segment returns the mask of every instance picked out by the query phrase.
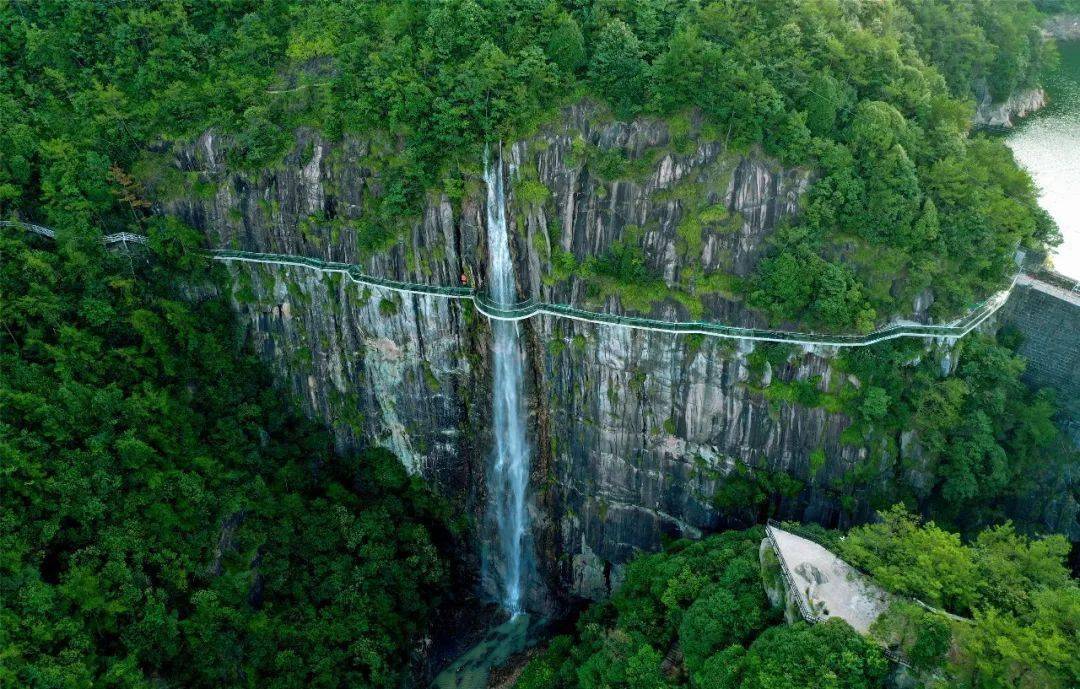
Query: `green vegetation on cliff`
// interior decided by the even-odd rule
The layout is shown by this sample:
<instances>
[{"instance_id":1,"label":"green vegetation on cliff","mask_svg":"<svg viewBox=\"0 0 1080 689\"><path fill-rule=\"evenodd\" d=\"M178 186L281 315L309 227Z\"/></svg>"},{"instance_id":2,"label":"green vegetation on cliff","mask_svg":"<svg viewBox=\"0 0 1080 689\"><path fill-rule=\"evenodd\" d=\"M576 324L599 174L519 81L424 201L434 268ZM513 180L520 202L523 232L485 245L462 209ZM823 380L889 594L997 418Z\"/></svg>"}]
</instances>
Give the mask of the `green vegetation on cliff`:
<instances>
[{"instance_id":1,"label":"green vegetation on cliff","mask_svg":"<svg viewBox=\"0 0 1080 689\"><path fill-rule=\"evenodd\" d=\"M0 237L0 595L0 686L38 689L89 687L398 687L416 641L427 629L432 613L447 594L449 548L455 538L447 525L448 508L383 449L338 457L326 432L292 413L252 357L244 353L227 302L219 298L191 236L178 227L151 223L149 253L107 253L95 236L64 231L58 245L6 227Z\"/></svg>"},{"instance_id":2,"label":"green vegetation on cliff","mask_svg":"<svg viewBox=\"0 0 1080 689\"><path fill-rule=\"evenodd\" d=\"M763 589L758 547L765 530L756 528L741 532L733 531L709 537L699 542L677 541L660 554L638 556L627 568L625 581L609 601L593 605L580 617L574 637L556 637L542 654L528 664L517 683L518 689L659 689L685 687L706 689L752 689L832 686L856 689L883 687L888 665L880 650L841 621L812 626L805 624L783 625L779 611L772 608Z\"/></svg>"},{"instance_id":3,"label":"green vegetation on cliff","mask_svg":"<svg viewBox=\"0 0 1080 689\"><path fill-rule=\"evenodd\" d=\"M1037 6L1046 3L1011 0L900 0L900 5L911 15L905 27L921 53L938 68L955 94L966 95L982 83L995 101L1004 101L1018 89L1037 85L1041 72L1053 59L1051 47L1044 40L1038 27L1041 20Z\"/></svg>"},{"instance_id":4,"label":"green vegetation on cliff","mask_svg":"<svg viewBox=\"0 0 1080 689\"><path fill-rule=\"evenodd\" d=\"M837 545L840 556L866 571L887 589L972 618L971 622L951 621L952 643L944 647L932 637L940 637L942 616L929 617L921 608L910 608L891 619L879 619L875 633L917 654L935 645L939 652L918 658L929 666L944 665L948 686L981 688L1024 687L1052 689L1073 687L1080 683L1080 587L1065 565L1070 545L1061 535L1031 540L1016 533L1010 524L985 529L968 543L931 523L920 524L918 519L898 507L882 513L882 522L852 529Z\"/></svg>"},{"instance_id":5,"label":"green vegetation on cliff","mask_svg":"<svg viewBox=\"0 0 1080 689\"><path fill-rule=\"evenodd\" d=\"M333 138L347 131L379 140L381 193L365 201L362 240L366 249L387 247L433 188L460 196L475 172L484 142L524 136L573 99L598 97L620 118L644 115L674 118L693 108L709 123L706 134L741 152L758 146L787 165L811 166L819 172L796 227L782 228L745 297L777 321L799 320L824 329L865 330L891 314L909 312L913 296L932 287L935 316L952 315L1003 284L1016 244L1036 246L1054 236L1052 224L1037 206L1032 185L1000 143L966 139L970 109L953 94L966 94L969 79L985 79L998 92L1031 82L1048 56L1034 26L1039 16L1027 0L758 1L604 0L589 2L514 0L333 0L257 2L246 0L119 4L46 0L0 7L0 113L5 125L0 133L0 217L14 210L55 224L127 226L145 212L130 176L152 141L192 137L210 128L232 140L227 164L252 168L271 166L293 139L296 126L313 126Z\"/></svg>"},{"instance_id":6,"label":"green vegetation on cliff","mask_svg":"<svg viewBox=\"0 0 1080 689\"><path fill-rule=\"evenodd\" d=\"M832 493L843 508L843 521L864 519L866 506L880 510L899 502L924 515L931 515L941 525L969 534L991 523L1011 518L1025 531L1046 529L1068 533L1073 528L1078 485L1068 468L1078 461L1078 450L1054 421L1061 408L1050 390L1033 390L1021 379L1026 361L1015 353L1016 333L1005 330L994 336L974 332L946 349L927 349L924 342L899 340L844 351L836 360L832 378L791 379L794 370L814 356L785 345L759 345L748 357L751 388L765 397L777 413L785 403L813 407L844 415L852 422L841 435L841 443L869 450L865 457L843 471L823 475L818 471L830 459L822 447L809 453L806 477L819 489ZM805 485L788 474L736 467L713 496L713 503L728 524L749 524L772 515L783 499L797 496Z\"/></svg>"},{"instance_id":7,"label":"green vegetation on cliff","mask_svg":"<svg viewBox=\"0 0 1080 689\"><path fill-rule=\"evenodd\" d=\"M1075 685L1080 676L1076 648L1080 647L1080 588L1063 563L1069 546L1061 536L1032 541L1016 534L1009 525L987 529L969 544L931 524L923 525L899 508L884 512L882 523L851 530L844 539L834 532L820 533L848 561L867 569L885 588L974 616L971 621L954 619L910 603L898 603L877 621L866 639L838 618L812 626L801 621L786 626L764 594L783 592L771 551L764 552L765 570L759 564L760 527L710 536L699 542L675 541L663 553L640 556L627 566L625 582L609 601L594 604L580 616L574 635L557 637L527 666L515 685L520 689L751 689L882 688L892 686L891 669L879 645L884 643L901 651L915 668L908 680L918 686L993 689L1005 687L1058 689Z\"/></svg>"},{"instance_id":8,"label":"green vegetation on cliff","mask_svg":"<svg viewBox=\"0 0 1080 689\"><path fill-rule=\"evenodd\" d=\"M848 433L852 440L883 448L882 456L892 456L891 471L895 477L873 500L878 509L900 500L943 523L966 532L1009 516L1031 523L1039 523L1041 503L1075 488L1068 486L1038 487L1055 468L1076 461L1077 450L1053 421L1058 409L1051 390L1033 391L1020 378L1026 362L1014 353L1010 333L1002 333L999 340L977 333L960 340L943 363L913 343L894 343L846 352L839 365L859 380L860 388L841 393L843 408L855 422ZM941 367L956 368L945 376ZM871 478L859 475L854 482Z\"/></svg>"}]
</instances>

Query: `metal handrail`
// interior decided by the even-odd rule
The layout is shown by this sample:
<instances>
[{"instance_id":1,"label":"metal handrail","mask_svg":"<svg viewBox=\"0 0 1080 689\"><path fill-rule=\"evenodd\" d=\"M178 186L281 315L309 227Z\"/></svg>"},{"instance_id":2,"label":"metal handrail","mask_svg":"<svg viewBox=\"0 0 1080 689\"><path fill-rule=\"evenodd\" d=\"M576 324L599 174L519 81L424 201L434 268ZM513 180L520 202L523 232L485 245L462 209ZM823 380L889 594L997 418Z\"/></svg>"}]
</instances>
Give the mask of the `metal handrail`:
<instances>
[{"instance_id":1,"label":"metal handrail","mask_svg":"<svg viewBox=\"0 0 1080 689\"><path fill-rule=\"evenodd\" d=\"M55 239L56 233L53 229L39 225L20 221L0 220L0 227L14 227L28 231L50 239ZM124 232L119 233L109 234L102 237L102 241L106 244L121 243L128 243L147 244L147 236Z\"/></svg>"},{"instance_id":2,"label":"metal handrail","mask_svg":"<svg viewBox=\"0 0 1080 689\"><path fill-rule=\"evenodd\" d=\"M344 274L357 283L424 295L471 299L479 312L494 320L517 321L540 315L549 315L600 324L608 324L675 334L700 334L732 338L806 345L845 347L865 346L901 337L961 338L1005 304L1015 282L975 307L963 317L949 324L933 325L898 323L889 325L864 335L824 334L742 327L710 322L683 322L591 311L564 304L549 303L532 298L510 305L498 303L487 294L468 287L441 286L384 279L363 273L358 265L332 262L309 257L230 250L209 250L210 258L219 260L294 266Z\"/></svg>"},{"instance_id":3,"label":"metal handrail","mask_svg":"<svg viewBox=\"0 0 1080 689\"><path fill-rule=\"evenodd\" d=\"M769 520L766 526L766 533L772 546L773 551L780 563L781 574L795 598L801 614L805 621L812 624L818 623L825 620L810 608L808 600L804 600L795 583L790 573L790 568L773 535L774 529L773 520Z\"/></svg>"},{"instance_id":4,"label":"metal handrail","mask_svg":"<svg viewBox=\"0 0 1080 689\"><path fill-rule=\"evenodd\" d=\"M345 275L358 284L420 295L472 300L478 311L492 320L517 321L540 315L548 315L597 324L606 324L674 334L697 334L737 339L783 343L806 346L861 347L903 337L958 339L966 335L999 309L1009 297L1019 275L1015 276L1007 289L1001 290L971 309L962 317L948 324L932 325L909 323L894 323L865 334L826 334L744 327L704 321L670 321L649 317L631 316L586 310L566 304L549 303L532 298L510 305L498 303L485 293L466 286L446 286L395 280L365 274L359 265L324 260L312 257L222 249L212 249L205 252L213 260L255 263L298 267ZM19 227L52 239L56 233L49 228L19 221L0 221L0 226ZM147 238L143 236L124 232L103 236L104 243L127 242L146 244Z\"/></svg>"}]
</instances>

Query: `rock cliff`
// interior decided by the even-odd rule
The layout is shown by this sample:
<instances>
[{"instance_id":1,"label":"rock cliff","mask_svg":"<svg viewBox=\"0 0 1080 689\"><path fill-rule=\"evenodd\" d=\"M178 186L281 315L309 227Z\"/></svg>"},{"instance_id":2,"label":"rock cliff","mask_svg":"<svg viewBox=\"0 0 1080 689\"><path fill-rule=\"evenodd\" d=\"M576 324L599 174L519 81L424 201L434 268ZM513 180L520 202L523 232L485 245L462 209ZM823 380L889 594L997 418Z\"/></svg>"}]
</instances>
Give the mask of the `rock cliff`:
<instances>
[{"instance_id":1,"label":"rock cliff","mask_svg":"<svg viewBox=\"0 0 1080 689\"><path fill-rule=\"evenodd\" d=\"M782 472L799 481L771 499L782 517L830 522L866 517L865 499L887 481L888 448L868 448L843 434L851 423L842 414L805 407L774 391L799 380L827 391L844 382L828 351L775 350L766 359L729 340L669 335L543 317L520 323L528 361L529 427L534 448L532 513L542 581L533 582L534 604L551 604L550 591L593 597L607 593L637 549L655 549L666 537L691 536L734 519L716 499L732 475L761 479ZM520 295L596 308L754 325L760 322L725 285L749 273L777 221L796 212L811 173L783 168L758 153L728 151L721 132L709 132L696 120L615 122L583 103L530 139L505 145L509 217ZM343 450L371 441L393 448L410 470L426 476L476 521L481 544L489 539L481 519L490 427L490 327L469 302L394 293L302 269L232 264L234 305L256 349L307 412L331 425ZM384 191L385 144L375 140L326 141L312 132L298 132L295 146L277 168L245 173L227 167L230 142L212 133L164 152L183 180L160 209L203 230L210 246L305 255L360 264L373 275L444 285L485 282L483 187L471 180L460 195L431 194L421 216L400 226L397 241L372 249L369 207ZM648 274L665 285L658 297L589 274L594 261L627 249L643 257ZM830 484L856 473L864 479L841 500Z\"/></svg>"},{"instance_id":2,"label":"rock cliff","mask_svg":"<svg viewBox=\"0 0 1080 689\"><path fill-rule=\"evenodd\" d=\"M1043 26L1043 30L1045 35L1061 40L1075 40L1080 39L1080 14L1058 14L1047 18Z\"/></svg>"},{"instance_id":3,"label":"rock cliff","mask_svg":"<svg viewBox=\"0 0 1080 689\"><path fill-rule=\"evenodd\" d=\"M988 89L983 82L976 85L977 102L975 115L973 121L976 126L1006 127L1010 128L1014 126L1016 121L1043 108L1046 104L1046 92L1041 88L1022 89L1014 93L1004 102L994 102Z\"/></svg>"}]
</instances>

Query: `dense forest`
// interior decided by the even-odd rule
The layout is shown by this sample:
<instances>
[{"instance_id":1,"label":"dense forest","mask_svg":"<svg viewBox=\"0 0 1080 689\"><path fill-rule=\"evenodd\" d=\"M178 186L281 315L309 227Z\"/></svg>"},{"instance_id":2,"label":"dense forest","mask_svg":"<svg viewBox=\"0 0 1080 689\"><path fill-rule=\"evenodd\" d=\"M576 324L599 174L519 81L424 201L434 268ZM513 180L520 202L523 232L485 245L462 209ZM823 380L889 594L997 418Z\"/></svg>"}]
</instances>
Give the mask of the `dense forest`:
<instances>
[{"instance_id":1,"label":"dense forest","mask_svg":"<svg viewBox=\"0 0 1080 689\"><path fill-rule=\"evenodd\" d=\"M675 0L564 2L534 0L185 2L120 4L44 0L0 7L4 160L0 166L0 216L15 210L55 225L131 225L146 211L128 203L146 143L194 136L211 127L236 139L230 163L243 169L271 165L281 157L298 126L313 126L332 138L344 132L381 132L393 141L380 167L385 189L356 225L363 250L380 250L400 240L429 190L459 196L477 174L483 143L525 135L574 99L597 98L608 104L614 117L671 116L693 108L707 119L714 135L736 151L759 147L786 165L813 167L818 175L797 223L780 231L743 296L775 320L800 320L821 328L865 331L892 314L909 310L910 296L932 287L935 316L949 316L998 288L1013 269L1013 249L1053 241L1057 231L1035 202L1033 185L1000 142L968 138L972 84L979 80L1002 99L1014 88L1032 84L1056 55L1037 32L1038 13L1027 0L898 0L850 3L828 0L696 3ZM895 274L906 274L904 295L889 293Z\"/></svg>"},{"instance_id":2,"label":"dense forest","mask_svg":"<svg viewBox=\"0 0 1080 689\"><path fill-rule=\"evenodd\" d=\"M1041 12L1072 10L1076 0L755 0L144 0L0 2L0 219L29 219L57 229L56 242L0 229L0 687L402 687L439 611L469 589L456 563L472 526L385 449L340 454L324 428L301 415L271 382L234 322L224 275L205 262L198 232L154 213L152 152L212 128L235 141L228 165L247 171L274 167L302 126L332 137L375 132L384 142L381 195L357 223L363 251L378 252L400 241L431 192L459 201L477 177L484 143L529 135L571 102L594 100L613 118L697 116L732 152L762 154L784 166L814 171L798 218L779 228L741 297L774 321L861 332L907 310L913 293L934 290L933 316L945 319L1001 287L1014 270L1015 248L1043 249L1057 237L1029 179L1000 142L971 131L972 98L983 86L997 100L1036 82L1057 56L1037 31ZM518 687L649 688L884 687L890 667L877 642L901 645L926 672L963 687L1076 687L1080 593L1064 566L1065 540L1029 536L1038 515L1016 526L988 526L1035 509L1032 484L1075 454L1054 426L1053 397L1024 387L1015 338L1008 332L964 341L956 375L943 376L910 345L890 345L841 356L838 368L860 382L823 393L813 384L773 382L762 396L845 414L853 421L848 440L895 454L906 432L917 431L926 475L919 482L854 472L832 487L848 507L859 497L882 509L899 502L936 520L925 524L900 508L884 512L880 523L819 536L889 587L975 620L956 629L901 609L871 640L840 623L784 625L765 595L757 556L763 530L729 531L634 560L618 593L583 613L572 636L557 637L523 672ZM786 475L734 474L715 502L731 523L759 524L775 497L801 488ZM615 280L650 280L630 253L592 266ZM126 228L150 237L145 248L107 250L99 236ZM750 359L753 376L788 359L783 347L760 347ZM897 274L906 276L903 295L888 288Z\"/></svg>"},{"instance_id":3,"label":"dense forest","mask_svg":"<svg viewBox=\"0 0 1080 689\"><path fill-rule=\"evenodd\" d=\"M1015 533L1010 524L985 530L969 545L930 522L924 525L900 507L885 512L882 523L853 529L846 535L818 530L814 536L865 569L889 589L971 617L955 621L900 599L871 628L873 639L864 638L838 618L812 626L805 623L783 624L781 611L766 598L758 549L765 530L729 531L697 542L675 541L662 553L639 556L627 570L625 581L610 600L591 606L579 619L574 634L557 637L529 663L515 685L520 689L661 689L687 686L702 689L793 689L814 687L868 689L891 687L889 665L878 643L897 648L911 662L913 677L952 687L988 689L1000 687L1065 688L1080 680L1080 661L1074 651L1080 646L1080 588L1063 563L1069 546L1061 536L1032 541Z\"/></svg>"},{"instance_id":4,"label":"dense forest","mask_svg":"<svg viewBox=\"0 0 1080 689\"><path fill-rule=\"evenodd\" d=\"M0 687L178 687L397 687L408 668L413 645L451 589L452 553L458 537L447 506L384 449L349 457L336 455L325 431L296 416L269 384L264 370L243 350L229 310L190 233L169 223L154 222L149 253L109 254L95 238L72 234L57 245L18 234L0 235L0 296L3 337L0 343L0 552L0 658Z\"/></svg>"}]
</instances>

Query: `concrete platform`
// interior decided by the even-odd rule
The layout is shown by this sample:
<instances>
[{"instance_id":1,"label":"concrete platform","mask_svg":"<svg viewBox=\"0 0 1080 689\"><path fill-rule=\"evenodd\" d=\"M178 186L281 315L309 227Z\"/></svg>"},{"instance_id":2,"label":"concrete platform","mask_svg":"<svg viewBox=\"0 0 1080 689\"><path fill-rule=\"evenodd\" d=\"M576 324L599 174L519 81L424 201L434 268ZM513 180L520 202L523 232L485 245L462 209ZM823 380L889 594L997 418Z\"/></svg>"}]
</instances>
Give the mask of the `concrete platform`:
<instances>
[{"instance_id":1,"label":"concrete platform","mask_svg":"<svg viewBox=\"0 0 1080 689\"><path fill-rule=\"evenodd\" d=\"M795 595L801 597L806 608L820 618L840 617L861 633L867 634L874 621L887 609L895 598L820 544L770 525L768 532L780 554L781 566L785 568L796 590Z\"/></svg>"}]
</instances>

